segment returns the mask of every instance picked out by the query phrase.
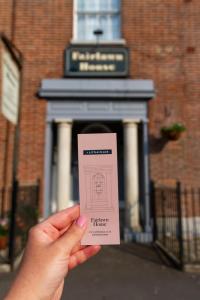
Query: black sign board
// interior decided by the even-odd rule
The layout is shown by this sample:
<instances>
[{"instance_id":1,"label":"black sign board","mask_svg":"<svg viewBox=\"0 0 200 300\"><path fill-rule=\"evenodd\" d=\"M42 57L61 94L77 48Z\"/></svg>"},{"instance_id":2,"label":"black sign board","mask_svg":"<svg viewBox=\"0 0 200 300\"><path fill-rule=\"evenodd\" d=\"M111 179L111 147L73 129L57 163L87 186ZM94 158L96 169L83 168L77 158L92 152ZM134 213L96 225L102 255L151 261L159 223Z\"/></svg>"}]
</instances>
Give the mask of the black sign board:
<instances>
[{"instance_id":1,"label":"black sign board","mask_svg":"<svg viewBox=\"0 0 200 300\"><path fill-rule=\"evenodd\" d=\"M95 46L87 47L82 47L71 47L66 50L65 57L65 76L74 77L124 77L128 75L128 52L127 48L119 47L111 48L113 47L99 47Z\"/></svg>"}]
</instances>

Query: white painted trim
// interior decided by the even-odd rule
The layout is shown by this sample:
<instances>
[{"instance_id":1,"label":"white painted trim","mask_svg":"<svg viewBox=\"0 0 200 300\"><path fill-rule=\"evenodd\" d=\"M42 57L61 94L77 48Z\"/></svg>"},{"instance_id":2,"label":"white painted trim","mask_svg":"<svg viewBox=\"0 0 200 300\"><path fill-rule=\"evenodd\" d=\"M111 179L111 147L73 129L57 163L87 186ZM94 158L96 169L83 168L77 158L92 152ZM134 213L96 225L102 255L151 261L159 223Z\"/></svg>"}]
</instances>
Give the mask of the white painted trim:
<instances>
[{"instance_id":1,"label":"white painted trim","mask_svg":"<svg viewBox=\"0 0 200 300\"><path fill-rule=\"evenodd\" d=\"M68 123L72 124L73 120L71 119L59 118L61 119L54 119L54 122L57 123L64 123L68 124Z\"/></svg>"},{"instance_id":2,"label":"white painted trim","mask_svg":"<svg viewBox=\"0 0 200 300\"><path fill-rule=\"evenodd\" d=\"M125 39L120 39L116 40L100 40L98 43L98 44L103 45L126 45L127 43ZM74 38L70 40L70 44L77 45L96 45L96 41L79 40L75 38Z\"/></svg>"},{"instance_id":3,"label":"white painted trim","mask_svg":"<svg viewBox=\"0 0 200 300\"><path fill-rule=\"evenodd\" d=\"M141 119L124 119L122 120L123 124L130 125L134 124L133 125L134 127L135 122L137 124L141 122Z\"/></svg>"}]
</instances>

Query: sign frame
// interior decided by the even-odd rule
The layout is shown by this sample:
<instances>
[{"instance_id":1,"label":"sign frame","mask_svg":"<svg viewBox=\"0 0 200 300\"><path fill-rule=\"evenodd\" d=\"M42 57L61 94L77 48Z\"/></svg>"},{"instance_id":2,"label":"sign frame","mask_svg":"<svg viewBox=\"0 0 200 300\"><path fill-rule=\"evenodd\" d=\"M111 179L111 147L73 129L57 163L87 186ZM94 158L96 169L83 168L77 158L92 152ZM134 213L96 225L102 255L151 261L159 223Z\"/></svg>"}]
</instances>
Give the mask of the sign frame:
<instances>
[{"instance_id":1,"label":"sign frame","mask_svg":"<svg viewBox=\"0 0 200 300\"><path fill-rule=\"evenodd\" d=\"M109 78L116 77L120 78L129 76L129 52L127 47L117 46L119 47L100 46L96 45L88 46L83 46L77 45L79 46L71 46L65 49L65 54L64 52L65 57L64 68L64 77L91 78L89 77L98 78ZM103 55L104 54L122 54L124 58L124 70L122 71L71 71L72 61L71 57L72 51L78 51L82 52L82 54L85 52L94 54L98 52ZM83 60L83 62L87 62L90 60ZM103 64L106 64L106 61L103 61ZM113 64L112 60L111 63ZM95 59L94 62L95 64Z\"/></svg>"},{"instance_id":2,"label":"sign frame","mask_svg":"<svg viewBox=\"0 0 200 300\"><path fill-rule=\"evenodd\" d=\"M0 103L1 107L1 114L10 122L15 125L17 125L19 118L20 95L21 77L21 66L17 61L9 46L3 38L2 36L0 40L1 46L0 44L1 72L1 99Z\"/></svg>"}]
</instances>

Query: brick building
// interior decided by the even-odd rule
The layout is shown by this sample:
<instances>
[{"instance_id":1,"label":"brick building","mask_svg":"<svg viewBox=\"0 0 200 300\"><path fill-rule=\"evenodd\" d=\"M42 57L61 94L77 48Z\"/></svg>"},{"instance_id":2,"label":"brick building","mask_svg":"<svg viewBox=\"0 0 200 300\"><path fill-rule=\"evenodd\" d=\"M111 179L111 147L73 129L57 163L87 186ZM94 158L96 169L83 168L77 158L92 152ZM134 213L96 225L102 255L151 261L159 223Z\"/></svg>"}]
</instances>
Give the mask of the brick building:
<instances>
[{"instance_id":1,"label":"brick building","mask_svg":"<svg viewBox=\"0 0 200 300\"><path fill-rule=\"evenodd\" d=\"M35 1L19 0L0 0L0 30L20 51L23 57L20 124L18 175L20 185L34 184L40 178L42 185L40 204L41 212L46 215L78 200L77 181L77 152L76 135L80 132L118 132L119 172L119 194L122 217L126 216L126 226L150 239L152 227L150 208L149 186L150 180L170 183L176 180L195 186L199 186L200 170L199 89L200 69L198 65L199 59L200 4L198 0L175 0L170 2L166 0L112 0L102 1L54 0ZM11 185L11 177L14 127L0 114L0 187ZM183 123L187 129L180 139L172 142L164 140L159 132L161 128L178 122ZM125 72L112 72L118 66L116 60L124 60ZM73 54L76 61L88 62L78 70L73 65ZM107 65L110 58L112 62L111 70ZM93 61L99 66L96 70ZM104 62L103 67L99 60Z\"/></svg>"}]
</instances>

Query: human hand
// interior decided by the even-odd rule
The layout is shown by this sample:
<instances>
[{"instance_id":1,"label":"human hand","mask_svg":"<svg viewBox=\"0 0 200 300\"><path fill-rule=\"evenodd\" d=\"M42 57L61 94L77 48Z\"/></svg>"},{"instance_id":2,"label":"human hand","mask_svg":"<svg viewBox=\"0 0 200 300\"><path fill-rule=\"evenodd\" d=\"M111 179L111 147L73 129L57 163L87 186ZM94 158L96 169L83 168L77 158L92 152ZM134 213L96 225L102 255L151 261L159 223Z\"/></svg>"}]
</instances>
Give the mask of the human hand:
<instances>
[{"instance_id":1,"label":"human hand","mask_svg":"<svg viewBox=\"0 0 200 300\"><path fill-rule=\"evenodd\" d=\"M78 205L59 212L51 216L41 223L35 226L30 230L27 244L20 268L17 276L10 291L5 299L10 300L21 299L19 300L46 299L60 299L63 290L65 277L71 269L84 262L92 256L99 252L101 246L81 246L80 241L84 233L87 226L85 217L80 215L80 210Z\"/></svg>"}]
</instances>

